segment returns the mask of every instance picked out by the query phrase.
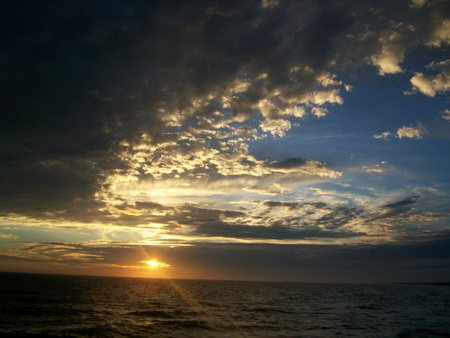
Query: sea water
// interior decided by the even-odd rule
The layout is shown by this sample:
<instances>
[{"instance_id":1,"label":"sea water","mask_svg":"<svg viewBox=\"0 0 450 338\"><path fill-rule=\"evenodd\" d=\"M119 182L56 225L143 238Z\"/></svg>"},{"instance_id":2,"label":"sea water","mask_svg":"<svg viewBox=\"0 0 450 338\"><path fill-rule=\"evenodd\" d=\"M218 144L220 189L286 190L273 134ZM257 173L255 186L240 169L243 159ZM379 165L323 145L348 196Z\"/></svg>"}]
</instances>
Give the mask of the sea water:
<instances>
[{"instance_id":1,"label":"sea water","mask_svg":"<svg viewBox=\"0 0 450 338\"><path fill-rule=\"evenodd\" d=\"M24 336L101 337L430 337L450 337L450 286L387 284L369 285L218 281L147 279L0 273L0 334L5 337Z\"/></svg>"}]
</instances>

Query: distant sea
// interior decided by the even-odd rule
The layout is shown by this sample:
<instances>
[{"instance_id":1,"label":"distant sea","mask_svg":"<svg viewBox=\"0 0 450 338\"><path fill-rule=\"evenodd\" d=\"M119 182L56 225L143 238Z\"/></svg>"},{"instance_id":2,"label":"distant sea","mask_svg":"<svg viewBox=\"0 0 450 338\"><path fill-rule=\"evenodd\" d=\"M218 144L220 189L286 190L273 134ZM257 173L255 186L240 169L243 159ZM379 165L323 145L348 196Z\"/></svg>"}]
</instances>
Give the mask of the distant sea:
<instances>
[{"instance_id":1,"label":"distant sea","mask_svg":"<svg viewBox=\"0 0 450 338\"><path fill-rule=\"evenodd\" d=\"M336 284L316 284L259 282L184 280L169 280L126 278L0 273L0 335L4 337L42 336L73 337L450 337L450 286L437 285L385 284L368 285Z\"/></svg>"}]
</instances>

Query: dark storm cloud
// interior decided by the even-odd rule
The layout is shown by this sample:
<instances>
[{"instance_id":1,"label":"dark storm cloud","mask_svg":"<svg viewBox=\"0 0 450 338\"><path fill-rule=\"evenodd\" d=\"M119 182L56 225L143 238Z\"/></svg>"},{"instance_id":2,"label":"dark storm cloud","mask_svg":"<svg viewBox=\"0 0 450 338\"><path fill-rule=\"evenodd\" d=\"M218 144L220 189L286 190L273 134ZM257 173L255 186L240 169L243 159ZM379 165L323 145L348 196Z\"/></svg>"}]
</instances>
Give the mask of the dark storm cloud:
<instances>
[{"instance_id":1,"label":"dark storm cloud","mask_svg":"<svg viewBox=\"0 0 450 338\"><path fill-rule=\"evenodd\" d=\"M381 207L389 208L393 208L402 207L416 203L420 196L414 195L416 196L412 196L399 201L387 203Z\"/></svg>"},{"instance_id":2,"label":"dark storm cloud","mask_svg":"<svg viewBox=\"0 0 450 338\"><path fill-rule=\"evenodd\" d=\"M443 40L442 39L443 35L441 35L444 29L443 20L450 20L450 2L443 0L437 0L431 1L427 5L425 13L422 17L420 21L421 32L420 39L424 42L430 46L436 46L440 47L442 44L450 42L448 38Z\"/></svg>"},{"instance_id":3,"label":"dark storm cloud","mask_svg":"<svg viewBox=\"0 0 450 338\"><path fill-rule=\"evenodd\" d=\"M98 1L64 2L54 1L6 1L1 4L1 24L4 35L2 44L1 73L2 110L0 125L0 140L1 176L0 199L1 211L38 215L36 211L70 209L77 200L92 201L95 193L100 187L105 173L112 167L121 167L111 152L115 142L121 115L128 114L135 117L138 104L126 97L135 93L140 81L136 76L132 46L152 21L150 7L140 11L138 2L130 7L130 2L111 6L108 2ZM100 99L92 91L100 91L104 98Z\"/></svg>"},{"instance_id":4,"label":"dark storm cloud","mask_svg":"<svg viewBox=\"0 0 450 338\"><path fill-rule=\"evenodd\" d=\"M347 230L338 229L343 225L356 216L357 212L351 208L346 209L341 207L336 208L326 219L315 220L308 220L301 217L287 217L273 219L266 215L253 216L240 212L198 208L194 206L187 205L182 210L177 213L162 217L157 219L157 221L172 224L176 224L189 227L188 233L195 236L218 237L245 239L270 239L283 240L329 238L350 238L360 236L363 234ZM175 233L186 230L171 226L166 227ZM250 224L246 222L257 222L258 225ZM326 224L325 229L319 226Z\"/></svg>"},{"instance_id":5,"label":"dark storm cloud","mask_svg":"<svg viewBox=\"0 0 450 338\"><path fill-rule=\"evenodd\" d=\"M268 163L268 167L275 172L286 173L293 173L297 172L302 173L309 175L315 175L332 177L336 178L341 176L341 172L334 171L328 168L325 163L320 162L312 160L308 160L298 157L294 158L290 158L286 160L282 161L275 161Z\"/></svg>"},{"instance_id":6,"label":"dark storm cloud","mask_svg":"<svg viewBox=\"0 0 450 338\"><path fill-rule=\"evenodd\" d=\"M39 213L61 211L82 215L82 208L97 203L95 210L100 207L96 193L107 188L105 180L114 170L126 170L130 165L117 156L118 145L125 140L131 145L138 143L144 133L150 135L151 142L159 142L165 137L164 121L169 115L192 107L196 98L204 101L196 113L207 116L224 105L218 101L237 79L251 81L265 73L264 81L255 82L244 94L233 96L227 109L232 116L248 117L255 112L255 104L275 90L279 92L276 104L281 110L289 100L300 99L317 86L317 77L329 69L350 46L345 36L353 26L358 27L360 16L365 11L357 5L353 11L347 6L331 1L280 1L279 5L269 9L262 9L260 1L125 1L112 3L106 0L66 2L48 1L3 1L0 5L0 25L4 33L0 60L2 69L0 87L2 95L2 113L0 117L0 212L15 212L39 217ZM287 171L309 164L319 170L323 165L299 158L292 159L271 164L272 168ZM250 130L237 129L237 133L249 134ZM266 118L280 118L272 112ZM364 65L366 59L362 57L357 61Z\"/></svg>"},{"instance_id":7,"label":"dark storm cloud","mask_svg":"<svg viewBox=\"0 0 450 338\"><path fill-rule=\"evenodd\" d=\"M265 201L264 200L263 205L268 207L269 208L283 207L288 209L293 210L304 208L308 208L309 209L313 212L316 210L325 209L331 210L333 208L329 206L328 205L328 204L324 202L295 202L273 201ZM339 208L343 208L345 209L347 207L336 207Z\"/></svg>"},{"instance_id":8,"label":"dark storm cloud","mask_svg":"<svg viewBox=\"0 0 450 338\"><path fill-rule=\"evenodd\" d=\"M355 115L365 111L340 92L362 84L362 92L355 90L355 95L377 95L377 91L368 91L369 78L347 83L372 72L361 67L375 67L382 75L403 72L402 76L384 79L403 85L404 78L422 70L423 46L442 56L450 40L444 20L450 18L450 2L438 0L411 8L411 0L318 1L302 0L280 0L265 8L261 0L198 0L194 1L98 0L61 1L7 0L0 2L0 27L3 35L0 50L0 214L5 226L15 225L2 240L7 244L0 258L12 265L19 261L66 265L72 274L74 265L88 268L135 268L154 253L189 278L234 278L315 281L388 281L449 278L450 244L448 232L422 231L446 226L447 211L420 211L433 203L418 203L419 195L373 205L371 198L406 183L387 181L371 192L373 181L358 182L357 174L329 170L328 164L299 157L319 139L321 131L340 127L339 118L345 118L348 127L364 134ZM260 158L289 159L270 162L253 158L251 140L277 141L305 123L305 144L279 143L279 153ZM324 153L325 139L309 150L317 156L335 158L338 142ZM334 190L323 190L309 185L341 177ZM446 74L445 63L435 62L427 68L439 74L425 79L432 80ZM367 243L373 241L399 241L395 244L352 246L341 243ZM31 237L33 241L51 237L63 243L23 243ZM256 194L264 194L274 201L254 201ZM348 112L330 106L350 102ZM430 196L442 196L429 180ZM288 245L292 243L336 243L340 245ZM321 130L318 117L332 114ZM160 246L138 246L133 244L151 242ZM411 95L424 87L412 87ZM322 201L306 202L312 196ZM431 87L438 95L445 91Z\"/></svg>"},{"instance_id":9,"label":"dark storm cloud","mask_svg":"<svg viewBox=\"0 0 450 338\"><path fill-rule=\"evenodd\" d=\"M333 38L349 25L342 12L327 10L302 2L289 1L272 10L262 10L259 1L237 2L198 1L194 2L136 1L113 3L106 1L4 1L1 5L1 25L3 33L1 68L2 111L0 125L0 146L1 171L0 203L2 211L39 214L35 211L70 209L77 200L93 201L110 170L123 169L125 165L115 155L116 147L123 139L133 143L143 133L150 134L157 142L161 124L158 109L170 112L190 107L193 99L224 90L230 82L246 73L268 73L267 87L291 88L300 94L313 84L313 79L292 78L288 71L300 58L304 64L313 63L318 70L330 56ZM247 104L235 103L233 114L246 114ZM256 90L252 99L250 91L244 101L253 102L262 94ZM290 10L301 10L302 17L291 17ZM300 35L308 27L307 35ZM326 10L326 21L321 20Z\"/></svg>"},{"instance_id":10,"label":"dark storm cloud","mask_svg":"<svg viewBox=\"0 0 450 338\"><path fill-rule=\"evenodd\" d=\"M369 222L385 219L394 218L401 215L407 214L411 209L411 205L417 202L420 196L411 196L401 200L387 203L381 206L381 208L385 208L386 210L380 213L378 216L368 219Z\"/></svg>"},{"instance_id":11,"label":"dark storm cloud","mask_svg":"<svg viewBox=\"0 0 450 338\"><path fill-rule=\"evenodd\" d=\"M359 208L353 207L341 206L337 206L328 214L316 220L315 224L319 226L320 225L330 230L332 229L336 229L345 225L352 220L364 214L364 210Z\"/></svg>"},{"instance_id":12,"label":"dark storm cloud","mask_svg":"<svg viewBox=\"0 0 450 338\"><path fill-rule=\"evenodd\" d=\"M350 231L341 232L337 231L332 232L315 227L301 226L303 227L292 226L288 226L276 223L269 226L260 226L240 225L230 224L218 221L214 222L202 223L197 225L194 232L195 235L210 236L216 236L241 239L264 239L287 240L312 239L327 238L350 238L361 235L360 234Z\"/></svg>"},{"instance_id":13,"label":"dark storm cloud","mask_svg":"<svg viewBox=\"0 0 450 338\"><path fill-rule=\"evenodd\" d=\"M294 210L302 206L302 203L294 202L273 201L265 201L262 203L266 206L270 208L282 207Z\"/></svg>"},{"instance_id":14,"label":"dark storm cloud","mask_svg":"<svg viewBox=\"0 0 450 338\"><path fill-rule=\"evenodd\" d=\"M285 169L290 169L304 166L307 164L307 160L306 160L302 158L290 158L284 161L276 162L271 163L271 167Z\"/></svg>"},{"instance_id":15,"label":"dark storm cloud","mask_svg":"<svg viewBox=\"0 0 450 338\"><path fill-rule=\"evenodd\" d=\"M82 159L66 158L45 162L34 162L33 159L29 158L2 162L0 169L0 175L4 178L0 183L1 208L0 212L23 213L37 217L46 211L70 209L74 210L81 206L84 211L86 207L96 207L91 200L98 187L98 177L91 163Z\"/></svg>"}]
</instances>

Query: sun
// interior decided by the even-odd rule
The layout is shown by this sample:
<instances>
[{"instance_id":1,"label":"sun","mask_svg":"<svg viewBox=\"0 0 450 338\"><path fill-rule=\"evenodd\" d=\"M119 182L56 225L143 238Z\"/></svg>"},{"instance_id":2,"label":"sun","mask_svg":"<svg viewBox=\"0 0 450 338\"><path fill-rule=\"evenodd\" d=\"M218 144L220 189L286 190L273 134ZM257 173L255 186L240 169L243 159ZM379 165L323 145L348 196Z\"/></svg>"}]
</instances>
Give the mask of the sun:
<instances>
[{"instance_id":1,"label":"sun","mask_svg":"<svg viewBox=\"0 0 450 338\"><path fill-rule=\"evenodd\" d=\"M147 261L142 261L142 263L144 263L148 265L151 269L165 268L170 267L170 265L162 262L158 262L157 260L151 260Z\"/></svg>"}]
</instances>

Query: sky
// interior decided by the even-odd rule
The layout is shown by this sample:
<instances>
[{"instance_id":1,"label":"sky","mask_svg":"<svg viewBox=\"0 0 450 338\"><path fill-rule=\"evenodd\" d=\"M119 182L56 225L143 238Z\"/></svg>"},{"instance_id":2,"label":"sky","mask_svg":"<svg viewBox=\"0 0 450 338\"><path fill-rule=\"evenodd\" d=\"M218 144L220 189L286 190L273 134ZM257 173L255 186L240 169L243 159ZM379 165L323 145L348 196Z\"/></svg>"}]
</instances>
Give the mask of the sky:
<instances>
[{"instance_id":1,"label":"sky","mask_svg":"<svg viewBox=\"0 0 450 338\"><path fill-rule=\"evenodd\" d=\"M312 282L437 282L450 281L450 1L433 0L352 0L129 1L20 1L0 2L1 47L0 182L0 271L171 278L261 280Z\"/></svg>"}]
</instances>

